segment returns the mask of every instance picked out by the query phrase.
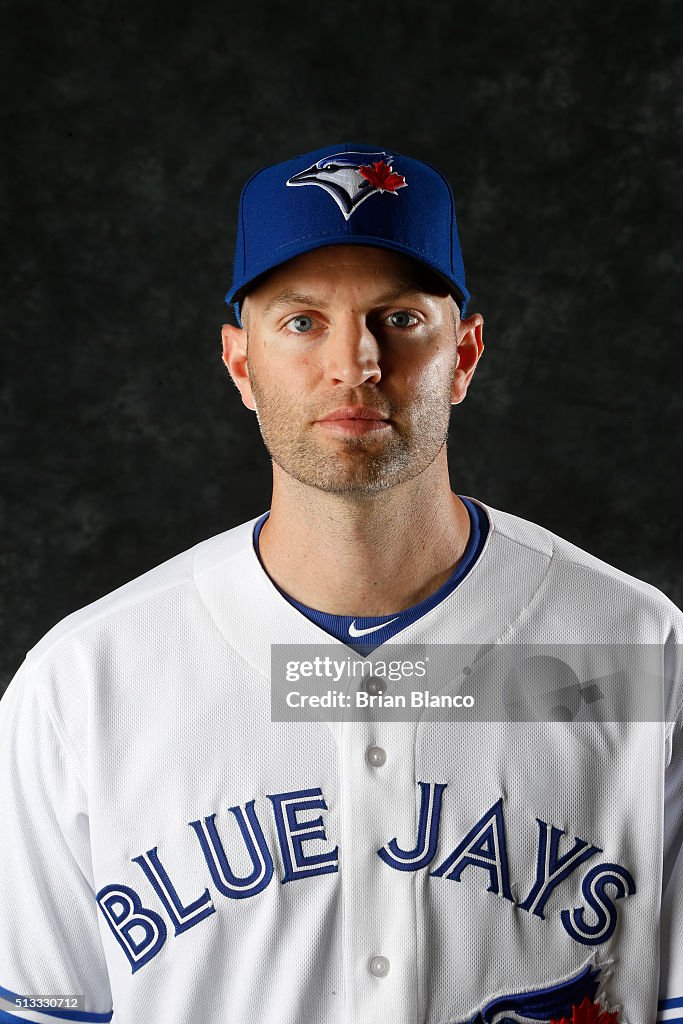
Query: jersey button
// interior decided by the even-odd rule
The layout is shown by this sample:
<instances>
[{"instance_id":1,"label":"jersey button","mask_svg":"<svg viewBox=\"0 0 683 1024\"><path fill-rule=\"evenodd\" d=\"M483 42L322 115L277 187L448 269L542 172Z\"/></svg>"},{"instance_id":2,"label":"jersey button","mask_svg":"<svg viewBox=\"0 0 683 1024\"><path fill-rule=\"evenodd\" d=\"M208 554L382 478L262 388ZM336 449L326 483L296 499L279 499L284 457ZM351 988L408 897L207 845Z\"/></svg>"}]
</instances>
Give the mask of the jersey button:
<instances>
[{"instance_id":1,"label":"jersey button","mask_svg":"<svg viewBox=\"0 0 683 1024\"><path fill-rule=\"evenodd\" d=\"M370 766L378 768L385 764L387 757L385 750L378 746L371 746L366 753L366 758Z\"/></svg>"},{"instance_id":2,"label":"jersey button","mask_svg":"<svg viewBox=\"0 0 683 1024\"><path fill-rule=\"evenodd\" d=\"M386 977L390 969L390 962L385 956L373 956L369 962L369 969L371 974L376 977L381 978Z\"/></svg>"},{"instance_id":3,"label":"jersey button","mask_svg":"<svg viewBox=\"0 0 683 1024\"><path fill-rule=\"evenodd\" d=\"M381 678L369 676L366 680L364 687L367 693L371 695L379 695L384 693L387 689L385 681Z\"/></svg>"}]
</instances>

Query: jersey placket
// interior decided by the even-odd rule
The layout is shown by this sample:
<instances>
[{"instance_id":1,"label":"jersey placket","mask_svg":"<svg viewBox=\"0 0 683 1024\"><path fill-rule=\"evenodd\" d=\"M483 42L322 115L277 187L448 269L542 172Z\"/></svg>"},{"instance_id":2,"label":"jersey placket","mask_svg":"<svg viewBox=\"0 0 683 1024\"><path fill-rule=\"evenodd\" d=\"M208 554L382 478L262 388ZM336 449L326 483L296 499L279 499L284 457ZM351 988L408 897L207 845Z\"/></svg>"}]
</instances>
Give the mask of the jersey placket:
<instances>
[{"instance_id":1,"label":"jersey placket","mask_svg":"<svg viewBox=\"0 0 683 1024\"><path fill-rule=\"evenodd\" d=\"M405 793L416 790L414 775L415 724L374 721L344 723L341 729L342 862L341 867L344 895L344 948L347 1020L356 1024L373 1024L384 1019L395 1024L414 1024L417 1019L417 984L415 878L414 871L393 869L378 855L394 838L403 847L414 843L419 806L406 802Z\"/></svg>"}]
</instances>

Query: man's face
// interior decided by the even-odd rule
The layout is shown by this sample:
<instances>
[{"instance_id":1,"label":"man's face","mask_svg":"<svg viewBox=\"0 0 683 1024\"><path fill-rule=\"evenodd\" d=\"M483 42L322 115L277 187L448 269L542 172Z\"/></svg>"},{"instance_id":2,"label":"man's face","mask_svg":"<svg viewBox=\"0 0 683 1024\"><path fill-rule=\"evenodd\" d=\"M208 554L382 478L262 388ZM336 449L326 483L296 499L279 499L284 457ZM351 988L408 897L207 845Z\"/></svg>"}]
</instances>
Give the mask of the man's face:
<instances>
[{"instance_id":1,"label":"man's face","mask_svg":"<svg viewBox=\"0 0 683 1024\"><path fill-rule=\"evenodd\" d=\"M415 477L432 464L444 447L452 402L464 398L454 386L458 356L456 341L462 328L453 299L409 258L378 248L342 245L315 250L291 260L268 275L245 299L243 313L244 332L229 327L224 357L246 404L256 411L264 442L276 466L302 483L329 492L367 496ZM246 353L246 371L235 372L238 349Z\"/></svg>"}]
</instances>

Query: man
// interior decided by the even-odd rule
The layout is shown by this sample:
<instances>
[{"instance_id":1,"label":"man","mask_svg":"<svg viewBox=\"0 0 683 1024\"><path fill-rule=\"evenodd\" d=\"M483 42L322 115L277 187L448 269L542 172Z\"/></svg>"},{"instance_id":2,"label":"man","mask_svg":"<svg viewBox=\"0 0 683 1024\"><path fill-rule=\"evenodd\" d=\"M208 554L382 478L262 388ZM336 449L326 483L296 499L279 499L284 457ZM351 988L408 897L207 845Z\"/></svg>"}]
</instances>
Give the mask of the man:
<instances>
[{"instance_id":1,"label":"man","mask_svg":"<svg viewBox=\"0 0 683 1024\"><path fill-rule=\"evenodd\" d=\"M3 844L0 853L0 1021L233 1022L449 1024L509 1020L642 1024L683 1019L683 778L681 614L664 596L539 527L451 492L445 446L451 405L462 402L483 350L481 315L465 312L468 300L450 187L434 168L392 151L340 144L261 170L243 188L232 289L238 325L223 327L223 359L246 407L256 413L274 467L270 512L197 546L62 622L30 652L0 704ZM421 667L444 714L397 714ZM495 716L497 695L510 707L549 696L555 714ZM83 995L77 1013L37 999ZM634 696L647 699L637 716L615 711ZM282 690L282 652L296 685ZM343 683L330 687L330 666ZM542 689L527 685L536 670Z\"/></svg>"}]
</instances>

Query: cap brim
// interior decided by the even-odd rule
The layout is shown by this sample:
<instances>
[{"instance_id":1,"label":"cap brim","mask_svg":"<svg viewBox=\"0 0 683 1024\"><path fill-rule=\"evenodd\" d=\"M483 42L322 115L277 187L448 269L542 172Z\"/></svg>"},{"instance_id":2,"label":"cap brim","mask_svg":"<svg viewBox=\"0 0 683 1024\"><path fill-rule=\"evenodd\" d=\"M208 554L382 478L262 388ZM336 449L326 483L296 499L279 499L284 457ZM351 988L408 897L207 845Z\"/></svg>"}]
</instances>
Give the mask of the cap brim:
<instances>
[{"instance_id":1,"label":"cap brim","mask_svg":"<svg viewBox=\"0 0 683 1024\"><path fill-rule=\"evenodd\" d=\"M340 245L357 245L384 249L404 255L419 267L426 270L442 283L445 288L454 298L463 317L469 296L469 292L447 276L426 258L416 255L414 251L392 240L384 240L371 236L345 235L334 238L328 238L308 241L305 245L299 244L291 247L293 251L271 262L248 280L236 283L225 296L225 302L234 305L239 320L238 309L245 296L267 277L273 271L300 255L323 248Z\"/></svg>"}]
</instances>

